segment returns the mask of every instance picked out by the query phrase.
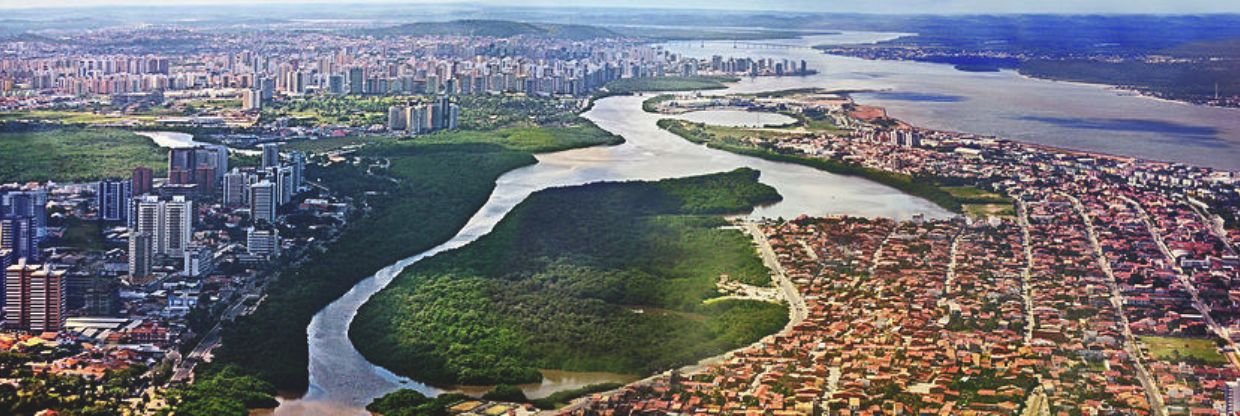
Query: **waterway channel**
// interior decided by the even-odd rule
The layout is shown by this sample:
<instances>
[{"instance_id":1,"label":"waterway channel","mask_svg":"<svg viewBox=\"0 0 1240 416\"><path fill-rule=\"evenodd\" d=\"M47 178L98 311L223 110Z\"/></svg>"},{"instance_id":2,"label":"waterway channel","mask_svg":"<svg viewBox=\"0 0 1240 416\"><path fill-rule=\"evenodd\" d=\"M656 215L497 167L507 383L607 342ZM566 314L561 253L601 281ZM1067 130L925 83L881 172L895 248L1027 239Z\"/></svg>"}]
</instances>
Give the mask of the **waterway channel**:
<instances>
[{"instance_id":1,"label":"waterway channel","mask_svg":"<svg viewBox=\"0 0 1240 416\"><path fill-rule=\"evenodd\" d=\"M853 33L784 41L792 48L738 50L730 41L667 45L669 49L688 54L769 57L805 60L821 73L815 76L747 79L722 93L765 91L809 87L864 89L877 92L857 96L862 103L888 106L892 115L929 127L983 134L996 134L1037 143L1240 169L1240 111L1182 105L1123 95L1102 87L1028 79L1012 73L965 73L944 65L905 62L869 61L824 55L807 47L815 44L872 42L892 38L899 34ZM752 217L786 217L837 214L907 218L919 213L931 218L951 215L929 202L862 179L835 175L804 167L735 155L693 144L657 128L658 115L642 112L640 96L602 98L585 116L604 129L627 138L620 146L588 148L540 155L538 164L509 172L500 178L489 200L451 241L386 267L316 314L309 327L309 391L300 398L282 400L276 415L365 414L364 406L376 397L404 387L435 395L444 390L396 375L363 359L347 338L348 327L360 306L405 268L426 257L467 244L488 233L505 214L532 193L549 187L577 185L600 181L650 180L718 172L746 166L762 171L761 181L774 187L785 197L782 202L754 210ZM553 372L540 384L522 387L536 398L554 391L605 381L627 381L619 374ZM1170 142L1190 140L1186 145L1168 146Z\"/></svg>"}]
</instances>

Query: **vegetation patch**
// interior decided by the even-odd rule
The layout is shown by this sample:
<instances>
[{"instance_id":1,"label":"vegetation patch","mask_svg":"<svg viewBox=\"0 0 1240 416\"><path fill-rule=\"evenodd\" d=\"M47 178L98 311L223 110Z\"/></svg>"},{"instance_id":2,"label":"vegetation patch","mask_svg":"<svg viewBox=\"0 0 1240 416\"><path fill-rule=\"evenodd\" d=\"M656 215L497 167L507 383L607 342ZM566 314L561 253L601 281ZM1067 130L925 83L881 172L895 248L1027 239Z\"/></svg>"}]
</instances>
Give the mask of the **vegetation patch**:
<instances>
[{"instance_id":1,"label":"vegetation patch","mask_svg":"<svg viewBox=\"0 0 1240 416\"><path fill-rule=\"evenodd\" d=\"M625 78L609 82L605 87L611 94L629 94L639 92L707 90L727 89L726 83L738 82L740 78L707 76L692 76L688 77L663 77Z\"/></svg>"},{"instance_id":2,"label":"vegetation patch","mask_svg":"<svg viewBox=\"0 0 1240 416\"><path fill-rule=\"evenodd\" d=\"M773 130L756 130L743 128L714 126L673 119L663 119L658 122L658 126L691 142L704 144L712 148L774 161L800 164L833 173L861 177L877 183L891 187L911 195L923 198L949 211L960 213L963 209L961 201L937 185L932 178L923 178L867 167L838 160L811 157L789 150L766 146L760 146L747 139L757 134L769 135L791 135L796 133Z\"/></svg>"},{"instance_id":3,"label":"vegetation patch","mask_svg":"<svg viewBox=\"0 0 1240 416\"><path fill-rule=\"evenodd\" d=\"M167 153L147 138L123 130L78 128L32 129L7 128L0 124L0 182L33 181L81 182L109 178L121 178L130 176L135 166L147 166L159 173L165 170Z\"/></svg>"},{"instance_id":4,"label":"vegetation patch","mask_svg":"<svg viewBox=\"0 0 1240 416\"><path fill-rule=\"evenodd\" d=\"M1227 359L1219 352L1215 340L1200 338L1186 338L1151 336L1139 336L1141 342L1156 359L1174 363L1180 363L1184 362L1209 365L1227 364Z\"/></svg>"},{"instance_id":5,"label":"vegetation patch","mask_svg":"<svg viewBox=\"0 0 1240 416\"><path fill-rule=\"evenodd\" d=\"M748 344L781 328L787 321L786 306L763 302L735 300L706 304L702 301L719 295L714 284L722 274L753 283L769 281L769 271L762 265L750 243L739 231L719 228L725 222L716 215L749 211L753 206L779 200L774 189L757 182L757 171L743 169L727 173L655 182L604 183L540 191L512 210L489 234L463 248L441 254L411 267L361 309L349 334L365 357L395 372L438 384L487 384L536 382L542 378L538 368L647 374L672 368Z\"/></svg>"},{"instance_id":6,"label":"vegetation patch","mask_svg":"<svg viewBox=\"0 0 1240 416\"><path fill-rule=\"evenodd\" d=\"M379 139L355 153L363 163L307 167L307 178L353 200L356 206L369 208L354 211L340 238L329 244L326 251L312 253L300 267L282 272L277 281L269 286L267 298L256 312L225 328L223 345L215 352L217 362L234 365L282 389L297 390L307 388L307 343L305 329L315 313L347 291L357 282L397 260L431 248L450 239L487 200L499 176L511 170L537 162L531 152L563 150L576 147L621 142L619 138L582 121L575 127L548 127L546 131L453 132L415 140ZM390 168L367 170L367 166L381 159L391 162Z\"/></svg>"}]
</instances>

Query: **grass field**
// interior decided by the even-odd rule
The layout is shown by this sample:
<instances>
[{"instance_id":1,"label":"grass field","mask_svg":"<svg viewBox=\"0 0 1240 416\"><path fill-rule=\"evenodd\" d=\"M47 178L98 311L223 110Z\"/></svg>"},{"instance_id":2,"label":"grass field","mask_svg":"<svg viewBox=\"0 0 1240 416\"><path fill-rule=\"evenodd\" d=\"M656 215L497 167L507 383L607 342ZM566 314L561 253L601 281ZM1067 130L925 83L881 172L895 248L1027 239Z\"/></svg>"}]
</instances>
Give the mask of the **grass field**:
<instances>
[{"instance_id":1,"label":"grass field","mask_svg":"<svg viewBox=\"0 0 1240 416\"><path fill-rule=\"evenodd\" d=\"M963 207L965 213L968 217L983 219L991 216L1012 218L1015 217L1015 209L1013 205L1009 204L964 204Z\"/></svg>"},{"instance_id":2,"label":"grass field","mask_svg":"<svg viewBox=\"0 0 1240 416\"><path fill-rule=\"evenodd\" d=\"M1149 336L1139 336L1141 341L1156 359L1176 363L1195 360L1208 364L1222 364L1227 363L1227 359L1219 352L1214 339L1192 338L1184 338Z\"/></svg>"},{"instance_id":3,"label":"grass field","mask_svg":"<svg viewBox=\"0 0 1240 416\"><path fill-rule=\"evenodd\" d=\"M1001 194L971 186L950 186L941 188L958 199L965 202L981 204L991 203L998 204L1008 204L1013 203L1011 199Z\"/></svg>"}]
</instances>

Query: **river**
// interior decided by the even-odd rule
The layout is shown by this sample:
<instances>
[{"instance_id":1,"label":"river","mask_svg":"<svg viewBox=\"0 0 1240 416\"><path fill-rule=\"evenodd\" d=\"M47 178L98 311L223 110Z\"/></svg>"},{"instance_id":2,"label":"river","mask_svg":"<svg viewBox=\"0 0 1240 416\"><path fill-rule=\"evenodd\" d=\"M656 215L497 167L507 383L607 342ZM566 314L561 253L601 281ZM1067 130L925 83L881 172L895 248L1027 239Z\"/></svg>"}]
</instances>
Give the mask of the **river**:
<instances>
[{"instance_id":1,"label":"river","mask_svg":"<svg viewBox=\"0 0 1240 416\"><path fill-rule=\"evenodd\" d=\"M876 92L853 95L859 103L886 107L890 115L921 127L1002 137L1036 144L1198 165L1240 171L1240 109L1198 106L1138 96L1099 85L1031 79L1011 70L983 73L959 71L949 65L906 61L874 61L818 53L808 47L826 44L871 43L898 37L900 33L845 32L841 34L761 42L790 46L786 49L744 49L745 44L727 41L705 42L680 42L666 46L669 50L691 56L758 57L807 61L809 67L820 72L813 76L748 79L726 92L757 92L808 87L867 90Z\"/></svg>"},{"instance_id":2,"label":"river","mask_svg":"<svg viewBox=\"0 0 1240 416\"><path fill-rule=\"evenodd\" d=\"M150 138L157 146L167 148L185 148L201 146L215 145L217 144L195 141L192 134L172 131L139 131L133 133L138 135ZM257 150L238 149L229 147L228 150L231 153L250 156L256 156L261 155L261 151Z\"/></svg>"},{"instance_id":3,"label":"river","mask_svg":"<svg viewBox=\"0 0 1240 416\"><path fill-rule=\"evenodd\" d=\"M400 376L369 363L354 349L346 334L359 307L405 268L426 257L465 245L488 232L508 211L536 190L602 181L649 180L717 172L747 166L762 171L761 181L774 187L786 198L780 203L756 209L751 217L845 214L907 218L919 212L933 218L950 214L924 200L860 179L835 175L800 166L755 159L698 146L657 128L658 115L642 112L640 95L600 99L585 116L607 131L624 136L628 142L619 146L579 149L537 156L540 163L501 175L489 200L449 242L391 265L365 280L314 316L308 329L310 388L301 398L283 399L275 415L365 414L364 406L375 398L402 387L433 395L444 391ZM668 45L684 53L784 57L807 60L822 73L816 76L747 79L723 92L749 92L810 87L892 90L858 97L864 103L889 106L892 115L924 126L984 134L998 134L1038 143L1227 166L1240 163L1234 152L1240 137L1236 111L1188 106L1116 94L1101 87L1026 79L1013 73L965 73L947 66L906 62L869 61L823 55L803 46L827 43L871 42L893 37L897 34L849 33L783 42L802 48L733 50L731 41ZM1127 108L1133 117L1150 117L1151 124L1206 125L1222 144L1203 151L1190 143L1185 151L1170 150L1161 136L1137 129L1116 132L1099 130L1077 123L1050 121L1070 114L1078 119L1115 119L1115 108ZM617 375L587 374L569 377L555 372L542 384L523 387L535 397L552 391L607 380ZM1014 120L1012 114L1032 115L1035 119ZM1081 99L1081 104L1063 101Z\"/></svg>"}]
</instances>

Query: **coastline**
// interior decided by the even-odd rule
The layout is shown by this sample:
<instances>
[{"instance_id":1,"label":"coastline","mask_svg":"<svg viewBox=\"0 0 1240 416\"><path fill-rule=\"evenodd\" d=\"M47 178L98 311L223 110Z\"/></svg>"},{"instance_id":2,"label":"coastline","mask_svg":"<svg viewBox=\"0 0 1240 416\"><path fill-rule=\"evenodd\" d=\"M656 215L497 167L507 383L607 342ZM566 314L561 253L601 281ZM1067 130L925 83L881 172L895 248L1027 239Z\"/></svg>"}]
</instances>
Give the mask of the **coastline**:
<instances>
[{"instance_id":1,"label":"coastline","mask_svg":"<svg viewBox=\"0 0 1240 416\"><path fill-rule=\"evenodd\" d=\"M1007 142L1018 143L1031 148L1054 151L1066 154L1087 157L1098 157L1135 162L1167 164L1181 164L1222 171L1233 171L1233 170L1166 160L1162 160L1110 153L1101 151L1043 144L992 135L987 135L968 133L957 131L922 127L894 117L887 117L899 123L914 127L920 130L958 135L970 135L985 139ZM1072 84L1103 89L1111 89L1109 85L1070 81L1059 81L1040 78L1025 75L1012 71L1022 78L1043 81ZM1198 106L1225 109L1233 109L1229 107L1207 106L1143 95L1132 95L1135 97L1187 106ZM869 93L875 91L824 91L824 93L833 93L840 94L856 104L856 100L852 97L852 93ZM680 136L688 141L723 150L729 150L727 145L713 145L708 142L695 140ZM650 111L646 107L642 108L648 113L666 116L671 120L687 121L676 117L680 114ZM881 109L886 113L886 107L875 105L866 105ZM768 160L782 161L792 163L799 162L768 158ZM761 95L762 93L747 93L742 95ZM763 157L758 155L742 154L748 156ZM706 111L713 110L708 108L700 111ZM762 153L773 153L766 151ZM844 173L831 171L833 173ZM891 91L886 89L881 91ZM731 94L719 95L726 96Z\"/></svg>"}]
</instances>

